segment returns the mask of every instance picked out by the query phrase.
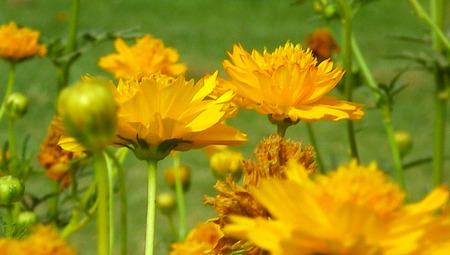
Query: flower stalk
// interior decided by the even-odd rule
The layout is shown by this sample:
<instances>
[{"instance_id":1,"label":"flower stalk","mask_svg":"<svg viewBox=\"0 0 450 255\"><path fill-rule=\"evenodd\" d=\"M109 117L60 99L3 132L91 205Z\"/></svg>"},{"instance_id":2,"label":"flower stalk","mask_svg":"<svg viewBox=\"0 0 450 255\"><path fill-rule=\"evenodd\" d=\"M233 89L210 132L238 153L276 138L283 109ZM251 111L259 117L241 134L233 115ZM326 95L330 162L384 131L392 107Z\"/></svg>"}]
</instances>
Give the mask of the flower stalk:
<instances>
[{"instance_id":1,"label":"flower stalk","mask_svg":"<svg viewBox=\"0 0 450 255\"><path fill-rule=\"evenodd\" d=\"M318 169L320 173L324 173L325 169L323 161L318 149L316 138L314 131L312 128L312 126L310 123L306 123L306 127L307 131L310 141L311 144L314 148L316 155L315 161L316 161L318 168Z\"/></svg>"},{"instance_id":2,"label":"flower stalk","mask_svg":"<svg viewBox=\"0 0 450 255\"><path fill-rule=\"evenodd\" d=\"M94 162L95 176L97 183L97 239L97 255L110 255L110 231L109 226L108 195L109 190L108 185L108 177L107 166L105 158L102 151L97 151L99 152L94 153Z\"/></svg>"},{"instance_id":3,"label":"flower stalk","mask_svg":"<svg viewBox=\"0 0 450 255\"><path fill-rule=\"evenodd\" d=\"M178 224L179 222L178 229L178 240L180 241L184 240L187 231L186 218L186 210L185 203L183 186L181 177L180 166L180 160L179 155L178 153L173 156L173 160L175 180L175 186L176 196L178 211Z\"/></svg>"},{"instance_id":4,"label":"flower stalk","mask_svg":"<svg viewBox=\"0 0 450 255\"><path fill-rule=\"evenodd\" d=\"M146 226L145 247L145 255L154 255L154 247L155 227L156 205L156 184L157 166L158 160L151 159L147 161L148 165L148 183L147 187L148 191L147 206L147 217Z\"/></svg>"},{"instance_id":5,"label":"flower stalk","mask_svg":"<svg viewBox=\"0 0 450 255\"><path fill-rule=\"evenodd\" d=\"M14 83L15 77L16 65L17 65L15 61L10 61L9 75L4 98L2 104L0 108L0 122L6 110L6 106L7 100L12 91Z\"/></svg>"}]
</instances>

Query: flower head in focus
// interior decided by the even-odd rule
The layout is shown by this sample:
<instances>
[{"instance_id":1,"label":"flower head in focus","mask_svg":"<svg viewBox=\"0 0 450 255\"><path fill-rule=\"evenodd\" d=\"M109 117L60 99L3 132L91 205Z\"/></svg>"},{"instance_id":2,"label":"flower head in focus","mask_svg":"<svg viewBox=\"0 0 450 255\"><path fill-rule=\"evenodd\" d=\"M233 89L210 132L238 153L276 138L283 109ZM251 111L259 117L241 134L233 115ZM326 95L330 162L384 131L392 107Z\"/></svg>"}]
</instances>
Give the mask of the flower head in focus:
<instances>
[{"instance_id":1,"label":"flower head in focus","mask_svg":"<svg viewBox=\"0 0 450 255\"><path fill-rule=\"evenodd\" d=\"M113 142L117 145L131 148L138 158L147 160L151 158L162 159L172 150L179 151L185 151L190 149L201 148L211 145L226 145L237 146L242 144L247 140L246 135L231 127L224 124L224 120L230 116L229 105L234 95L232 90L215 99L207 97L215 89L217 72L202 79L195 84L193 80L188 81L182 76L175 78L160 74L154 74L141 80L135 80L119 81L117 88L113 88L116 102L119 106L118 117L118 126L116 136Z\"/></svg>"},{"instance_id":2,"label":"flower head in focus","mask_svg":"<svg viewBox=\"0 0 450 255\"><path fill-rule=\"evenodd\" d=\"M38 43L40 32L35 30L24 27L22 28L18 27L16 23L11 22L7 25L0 26L0 57L4 58L11 61L19 61L37 55L41 57L45 56L47 52L46 46Z\"/></svg>"},{"instance_id":3,"label":"flower head in focus","mask_svg":"<svg viewBox=\"0 0 450 255\"><path fill-rule=\"evenodd\" d=\"M327 175L319 175L315 180L307 177L303 171L295 170L303 166L296 164L290 165L286 172L287 179L267 179L261 180L258 187L250 187L250 193L269 211L271 218L252 218L237 216L231 218L232 223L227 225L223 230L227 235L251 242L274 255L307 254L346 254L350 255L383 254L439 254L434 252L449 247L450 226L447 212L438 212L444 208L450 195L446 187L438 187L420 202L406 205L402 204L405 194L393 183L373 164L368 167L360 166L353 162ZM437 237L432 233L439 233L444 236ZM429 253L421 253L425 251L433 251Z\"/></svg>"},{"instance_id":4,"label":"flower head in focus","mask_svg":"<svg viewBox=\"0 0 450 255\"><path fill-rule=\"evenodd\" d=\"M171 245L172 250L168 255L201 255L206 254L206 252L212 249L217 242L223 235L218 225L212 222L207 222L196 225L198 226L189 232L184 242L178 242Z\"/></svg>"},{"instance_id":5,"label":"flower head in focus","mask_svg":"<svg viewBox=\"0 0 450 255\"><path fill-rule=\"evenodd\" d=\"M170 47L165 47L162 41L147 34L141 38L136 39L136 44L130 47L120 38L116 39L115 46L118 53L110 54L99 59L99 65L100 67L110 72L114 73L115 78L120 79L129 79L133 77L139 79L154 73L161 73L170 76L184 75L187 69L186 64L177 63L179 56L177 51Z\"/></svg>"},{"instance_id":6,"label":"flower head in focus","mask_svg":"<svg viewBox=\"0 0 450 255\"><path fill-rule=\"evenodd\" d=\"M47 135L46 139L42 142L40 150L38 156L37 155L39 161L46 171L46 176L51 179L59 181L62 189L66 187L70 184L71 173L70 172L71 169L75 164L70 163L76 160L80 159L84 157L84 153L81 151L71 151L65 150L58 145L59 140L63 134L62 127L62 122L56 118L50 123L50 127L48 128Z\"/></svg>"},{"instance_id":7,"label":"flower head in focus","mask_svg":"<svg viewBox=\"0 0 450 255\"><path fill-rule=\"evenodd\" d=\"M326 60L319 63L310 50L303 51L300 45L294 45L288 42L285 46L281 46L271 53L266 50L261 54L255 50L250 54L239 45L234 45L232 53L228 53L231 61L225 60L223 65L231 80L225 81L223 85L237 93L235 101L239 107L256 110L260 114L269 115L273 120L281 121L288 119L294 123L300 120L311 122L319 120L333 120L350 119L355 120L363 117L362 105L337 99L331 96L326 96L338 83L345 72L339 67L333 68L333 62Z\"/></svg>"},{"instance_id":8,"label":"flower head in focus","mask_svg":"<svg viewBox=\"0 0 450 255\"><path fill-rule=\"evenodd\" d=\"M331 33L327 28L322 28L314 31L308 35L306 39L306 43L312 52L317 59L319 63L320 62L326 59L331 58L332 53L340 53L340 48L337 44L335 39Z\"/></svg>"}]
</instances>

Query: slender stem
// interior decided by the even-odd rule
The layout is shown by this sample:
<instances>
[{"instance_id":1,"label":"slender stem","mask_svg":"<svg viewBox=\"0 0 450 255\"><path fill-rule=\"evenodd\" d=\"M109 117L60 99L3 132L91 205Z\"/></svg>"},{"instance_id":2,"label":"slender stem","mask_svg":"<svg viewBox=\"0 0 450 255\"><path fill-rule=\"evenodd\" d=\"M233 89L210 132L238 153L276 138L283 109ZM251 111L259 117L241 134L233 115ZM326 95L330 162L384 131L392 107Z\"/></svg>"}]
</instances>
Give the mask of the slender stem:
<instances>
[{"instance_id":1,"label":"slender stem","mask_svg":"<svg viewBox=\"0 0 450 255\"><path fill-rule=\"evenodd\" d=\"M128 231L127 208L127 203L126 188L125 175L124 170L121 163L124 159L128 150L124 148L118 151L116 155L115 155L105 148L105 150L108 155L113 161L117 170L118 180L118 188L120 204L120 255L127 255L127 235Z\"/></svg>"},{"instance_id":2,"label":"slender stem","mask_svg":"<svg viewBox=\"0 0 450 255\"><path fill-rule=\"evenodd\" d=\"M108 200L108 175L106 161L102 151L94 153L94 162L95 176L97 183L97 200L98 204L97 213L97 232L98 236L97 245L97 255L108 255L110 254L109 250L110 246L109 223Z\"/></svg>"},{"instance_id":3,"label":"slender stem","mask_svg":"<svg viewBox=\"0 0 450 255\"><path fill-rule=\"evenodd\" d=\"M285 123L281 122L277 124L277 134L278 134L282 137L284 138L285 136L285 132L286 134L287 128L290 126L283 124Z\"/></svg>"},{"instance_id":4,"label":"slender stem","mask_svg":"<svg viewBox=\"0 0 450 255\"><path fill-rule=\"evenodd\" d=\"M16 66L16 62L10 62L9 75L6 89L3 101L2 102L0 109L0 121L2 119L6 109L6 105L7 99L11 93L14 85L15 75Z\"/></svg>"},{"instance_id":5,"label":"slender stem","mask_svg":"<svg viewBox=\"0 0 450 255\"><path fill-rule=\"evenodd\" d=\"M76 39L78 28L78 24L80 9L80 0L72 0L71 11L70 25L67 39L67 43L62 55L67 55L71 53L75 50L76 44ZM68 60L61 65L58 69L58 92L67 85L69 76L69 69L71 64L71 60Z\"/></svg>"},{"instance_id":6,"label":"slender stem","mask_svg":"<svg viewBox=\"0 0 450 255\"><path fill-rule=\"evenodd\" d=\"M13 210L13 206L12 204L4 206L6 210L5 221L5 237L8 238L12 238L13 236L14 223Z\"/></svg>"},{"instance_id":7,"label":"slender stem","mask_svg":"<svg viewBox=\"0 0 450 255\"><path fill-rule=\"evenodd\" d=\"M356 40L352 35L352 45L353 53L361 71L363 75L366 80L368 85L373 91L377 91L379 89L378 85L372 75L361 52L357 42ZM380 99L380 95L377 93L373 93L374 96L376 100Z\"/></svg>"},{"instance_id":8,"label":"slender stem","mask_svg":"<svg viewBox=\"0 0 450 255\"><path fill-rule=\"evenodd\" d=\"M433 184L435 187L440 185L443 181L443 173L445 140L446 126L447 104L448 98L449 96L445 86L445 72L438 70L436 72L436 81L435 104L434 136L433 155Z\"/></svg>"},{"instance_id":9,"label":"slender stem","mask_svg":"<svg viewBox=\"0 0 450 255\"><path fill-rule=\"evenodd\" d=\"M156 182L157 166L158 160L148 160L148 192L147 209L147 213L146 232L145 255L153 255L154 251L154 245L155 227L156 205Z\"/></svg>"},{"instance_id":10,"label":"slender stem","mask_svg":"<svg viewBox=\"0 0 450 255\"><path fill-rule=\"evenodd\" d=\"M178 237L177 238L177 233L174 223L172 214L168 214L170 215L167 215L169 223L169 224L171 231L173 239L176 241Z\"/></svg>"},{"instance_id":11,"label":"slender stem","mask_svg":"<svg viewBox=\"0 0 450 255\"><path fill-rule=\"evenodd\" d=\"M111 160L107 160L106 163L107 167L108 185L108 192L109 194L108 205L110 209L109 212L109 241L110 239L109 246L109 254L112 255L114 250L114 195L113 197L114 191L114 184L113 186L114 179L113 168ZM104 156L106 159L107 153L108 152L104 152Z\"/></svg>"},{"instance_id":12,"label":"slender stem","mask_svg":"<svg viewBox=\"0 0 450 255\"><path fill-rule=\"evenodd\" d=\"M17 159L17 154L15 137L14 133L14 125L15 121L13 118L9 118L8 121L8 129L9 147L10 157L14 163ZM15 169L15 164L13 164L13 168L12 170L14 173Z\"/></svg>"},{"instance_id":13,"label":"slender stem","mask_svg":"<svg viewBox=\"0 0 450 255\"><path fill-rule=\"evenodd\" d=\"M393 161L395 169L395 173L397 181L398 182L400 187L404 190L406 190L403 173L403 169L401 157L396 141L395 142L394 129L392 123L391 112L389 106L385 104L384 103L381 107L383 118L385 130L387 134L389 143L393 158Z\"/></svg>"},{"instance_id":14,"label":"slender stem","mask_svg":"<svg viewBox=\"0 0 450 255\"><path fill-rule=\"evenodd\" d=\"M435 22L425 11L421 5L418 1L419 0L409 0L412 5L420 18L424 20L429 26L432 30L434 34L434 36L440 40L447 50L450 50L450 42L442 31L440 27Z\"/></svg>"},{"instance_id":15,"label":"slender stem","mask_svg":"<svg viewBox=\"0 0 450 255\"><path fill-rule=\"evenodd\" d=\"M57 220L58 210L59 195L60 193L59 191L60 185L58 181L54 180L51 184L52 197L50 198L49 203L47 214L48 218L52 220L52 221L56 221Z\"/></svg>"},{"instance_id":16,"label":"slender stem","mask_svg":"<svg viewBox=\"0 0 450 255\"><path fill-rule=\"evenodd\" d=\"M430 0L430 6L431 18L432 20L436 25L442 31L444 27L444 17L445 5L443 0ZM438 52L442 51L442 43L439 38L439 36L434 30L432 33L433 48Z\"/></svg>"},{"instance_id":17,"label":"slender stem","mask_svg":"<svg viewBox=\"0 0 450 255\"><path fill-rule=\"evenodd\" d=\"M184 240L187 231L186 220L186 209L185 205L184 192L181 178L180 167L180 161L179 154L175 154L173 157L173 163L175 179L175 187L177 200L178 214L179 219L178 220L179 224L178 229L178 240L180 241Z\"/></svg>"},{"instance_id":18,"label":"slender stem","mask_svg":"<svg viewBox=\"0 0 450 255\"><path fill-rule=\"evenodd\" d=\"M345 96L348 101L352 101L353 95L353 81L351 71L352 73L352 16L350 8L344 0L337 0L338 5L341 7L343 14L343 53L344 57L343 62L343 68L347 72L344 77L345 92ZM359 157L357 147L353 122L352 120L347 120L347 133L350 150L352 158L354 158L359 161Z\"/></svg>"},{"instance_id":19,"label":"slender stem","mask_svg":"<svg viewBox=\"0 0 450 255\"><path fill-rule=\"evenodd\" d=\"M315 150L316 154L316 162L320 173L324 173L325 170L323 160L322 162L322 158L320 155L317 144L316 139L314 132L310 123L306 123L307 132L311 143Z\"/></svg>"}]
</instances>

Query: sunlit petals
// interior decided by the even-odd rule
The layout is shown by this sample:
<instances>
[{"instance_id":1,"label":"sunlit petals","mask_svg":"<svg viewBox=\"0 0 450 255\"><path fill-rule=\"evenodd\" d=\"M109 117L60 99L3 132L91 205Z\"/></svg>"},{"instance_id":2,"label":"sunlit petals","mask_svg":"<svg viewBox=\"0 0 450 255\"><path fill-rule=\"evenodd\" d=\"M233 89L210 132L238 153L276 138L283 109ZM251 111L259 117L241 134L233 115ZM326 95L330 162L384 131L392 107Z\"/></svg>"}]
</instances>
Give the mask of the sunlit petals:
<instances>
[{"instance_id":1,"label":"sunlit petals","mask_svg":"<svg viewBox=\"0 0 450 255\"><path fill-rule=\"evenodd\" d=\"M35 30L30 29L25 27L21 28L17 26L15 22L11 22L7 25L0 26L0 56L6 59L16 61L31 57L36 55L42 57L46 55L47 51L46 46L38 43L40 32Z\"/></svg>"}]
</instances>

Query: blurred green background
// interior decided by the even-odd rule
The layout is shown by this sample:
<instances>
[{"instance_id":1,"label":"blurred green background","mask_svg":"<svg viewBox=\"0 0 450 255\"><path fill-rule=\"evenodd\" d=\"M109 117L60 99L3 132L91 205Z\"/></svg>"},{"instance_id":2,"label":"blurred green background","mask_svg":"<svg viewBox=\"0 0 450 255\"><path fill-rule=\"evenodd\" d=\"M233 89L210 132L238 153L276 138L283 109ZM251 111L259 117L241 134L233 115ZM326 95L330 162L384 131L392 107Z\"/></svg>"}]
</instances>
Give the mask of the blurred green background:
<instances>
[{"instance_id":1,"label":"blurred green background","mask_svg":"<svg viewBox=\"0 0 450 255\"><path fill-rule=\"evenodd\" d=\"M328 27L339 41L341 31L338 23L324 21L314 14L312 0L302 5L296 5L293 0L161 0L157 1L133 0L90 1L81 0L80 32L111 32L136 28L138 32L147 33L163 40L166 46L176 47L180 55L180 61L188 65L187 77L196 79L217 69L222 77L227 77L220 64L235 43L239 43L249 51L254 48L261 52L266 46L269 51L289 41L303 44L306 36L316 28ZM397 36L412 36L424 38L428 35L428 29L421 20L416 17L408 1L387 1L379 0L363 8L354 18L354 33L376 81L387 83L401 70L407 66L414 67L416 63L392 58L396 54L426 52L428 46L393 38ZM432 151L433 97L434 80L426 71L412 70L404 73L399 81L408 87L395 98L393 115L395 128L410 132L414 140L414 147L404 162L431 156ZM32 104L26 118L17 122L17 136L20 143L28 133L32 137L28 149L34 159L45 136L48 123L53 118L56 93L56 76L54 68L49 60L36 58L18 65L15 90L28 95ZM70 1L32 0L0 0L0 25L12 21L41 31L41 37L44 44L67 35ZM382 169L391 172L393 168L388 145L379 111L375 109L372 94L363 84L355 92L354 101L366 104L364 119L356 122L358 144L363 164L376 161ZM143 254L146 188L146 163L135 160L130 153L126 161L129 205L131 209L129 214L130 254ZM211 208L203 206L201 200L204 195L214 196L216 192L211 188L215 182L203 151L192 151L181 154L182 163L190 166L193 172L191 189L186 196L189 228L216 215ZM323 121L312 124L318 139L319 150L328 169L349 161L344 122ZM265 117L244 109L236 118L229 120L229 124L248 134L249 142L239 148L248 158L256 144L264 137L275 132L275 127L270 125ZM112 75L97 67L98 58L114 51L113 42L109 41L92 47L72 67L70 81L75 81L87 73L112 79ZM413 200L420 198L430 189L431 164L428 163L406 170L407 186ZM69 239L82 255L95 254L95 225L91 224ZM157 225L157 254L167 254L171 239L167 219L158 214ZM300 123L288 129L286 137L309 142L304 124ZM159 193L170 189L162 182L162 170L173 162L169 158L159 163ZM0 84L6 84L8 76L8 64L0 60ZM45 192L48 182L40 175L29 181ZM7 140L6 124L3 120L0 133L0 144ZM446 143L447 156L450 151L450 145ZM338 97L344 98L338 91L333 91ZM36 171L43 171L36 162ZM0 89L1 99L5 89ZM447 171L450 163L446 162Z\"/></svg>"}]
</instances>

